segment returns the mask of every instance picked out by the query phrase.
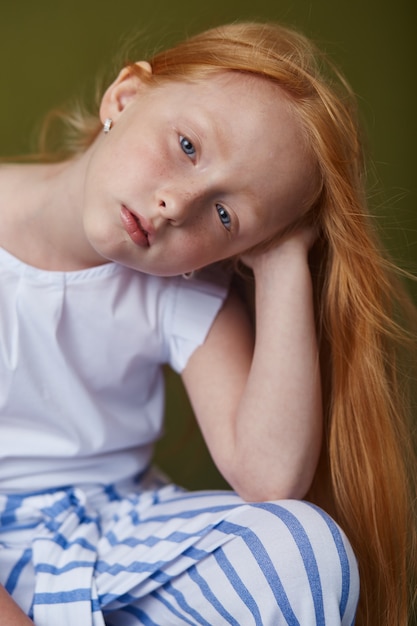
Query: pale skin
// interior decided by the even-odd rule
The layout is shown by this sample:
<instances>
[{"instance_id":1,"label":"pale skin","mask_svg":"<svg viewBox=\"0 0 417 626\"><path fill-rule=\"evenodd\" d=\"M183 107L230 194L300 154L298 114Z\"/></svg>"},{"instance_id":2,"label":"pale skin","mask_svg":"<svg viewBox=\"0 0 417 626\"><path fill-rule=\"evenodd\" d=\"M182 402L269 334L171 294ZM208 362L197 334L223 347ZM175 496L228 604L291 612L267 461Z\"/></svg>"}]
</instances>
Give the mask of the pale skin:
<instances>
[{"instance_id":1,"label":"pale skin","mask_svg":"<svg viewBox=\"0 0 417 626\"><path fill-rule=\"evenodd\" d=\"M51 165L9 165L0 167L1 224L0 245L24 262L48 270L75 270L115 261L149 274L172 275L194 270L226 257L239 256L253 269L256 287L256 342L245 310L236 296L231 293L217 317L204 344L195 351L181 375L213 459L228 482L244 499L256 501L303 497L311 484L321 445L322 423L321 396L310 274L307 259L313 233L299 230L265 252L245 256L245 251L288 226L306 209L313 167L292 109L280 89L262 79L221 73L202 83L169 83L154 89L124 69L104 95L100 111L101 121L111 117L114 125L108 135L101 134L84 154L68 162ZM0 595L0 625L31 623L3 590ZM145 71L151 71L146 63L140 64Z\"/></svg>"}]
</instances>

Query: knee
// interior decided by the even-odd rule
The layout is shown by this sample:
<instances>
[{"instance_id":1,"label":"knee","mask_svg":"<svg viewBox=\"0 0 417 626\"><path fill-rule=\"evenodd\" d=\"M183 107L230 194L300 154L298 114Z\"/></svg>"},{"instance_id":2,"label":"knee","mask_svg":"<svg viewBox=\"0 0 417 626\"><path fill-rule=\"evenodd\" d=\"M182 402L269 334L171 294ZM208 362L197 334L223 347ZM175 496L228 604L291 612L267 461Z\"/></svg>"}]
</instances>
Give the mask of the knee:
<instances>
[{"instance_id":1,"label":"knee","mask_svg":"<svg viewBox=\"0 0 417 626\"><path fill-rule=\"evenodd\" d=\"M256 567L268 580L273 592L280 601L292 606L303 624L323 623L340 624L352 624L359 595L359 580L356 560L348 539L338 525L324 511L306 502L291 500L251 504L241 507L233 521L236 525L235 532L239 534L245 546L244 550L256 561ZM315 614L315 621L310 617Z\"/></svg>"}]
</instances>

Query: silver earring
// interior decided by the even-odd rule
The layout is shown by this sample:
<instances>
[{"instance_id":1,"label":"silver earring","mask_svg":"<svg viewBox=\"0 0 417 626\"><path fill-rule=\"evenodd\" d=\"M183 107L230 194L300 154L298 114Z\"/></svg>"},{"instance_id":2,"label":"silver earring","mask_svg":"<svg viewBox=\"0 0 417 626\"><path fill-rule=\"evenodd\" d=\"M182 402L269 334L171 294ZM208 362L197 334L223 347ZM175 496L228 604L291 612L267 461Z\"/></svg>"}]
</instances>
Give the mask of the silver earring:
<instances>
[{"instance_id":1,"label":"silver earring","mask_svg":"<svg viewBox=\"0 0 417 626\"><path fill-rule=\"evenodd\" d=\"M194 270L189 272L186 272L182 274L182 276L185 280L189 280L192 279L195 274Z\"/></svg>"},{"instance_id":2,"label":"silver earring","mask_svg":"<svg viewBox=\"0 0 417 626\"><path fill-rule=\"evenodd\" d=\"M113 123L111 118L106 118L106 119L103 126L103 131L106 135L109 132L112 126L112 122Z\"/></svg>"}]
</instances>

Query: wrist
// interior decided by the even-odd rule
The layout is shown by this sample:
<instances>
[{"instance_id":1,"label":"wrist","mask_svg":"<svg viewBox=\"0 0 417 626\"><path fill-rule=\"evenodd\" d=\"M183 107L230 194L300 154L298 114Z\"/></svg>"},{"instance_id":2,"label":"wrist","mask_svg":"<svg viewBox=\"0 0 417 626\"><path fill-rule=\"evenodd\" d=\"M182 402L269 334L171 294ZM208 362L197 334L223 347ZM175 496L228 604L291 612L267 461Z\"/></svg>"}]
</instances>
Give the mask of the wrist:
<instances>
[{"instance_id":1,"label":"wrist","mask_svg":"<svg viewBox=\"0 0 417 626\"><path fill-rule=\"evenodd\" d=\"M302 267L308 267L308 257L309 249L302 240L289 239L284 241L280 244L253 258L251 265L256 280L264 276L282 276L282 272L287 272L292 270L297 271Z\"/></svg>"}]
</instances>

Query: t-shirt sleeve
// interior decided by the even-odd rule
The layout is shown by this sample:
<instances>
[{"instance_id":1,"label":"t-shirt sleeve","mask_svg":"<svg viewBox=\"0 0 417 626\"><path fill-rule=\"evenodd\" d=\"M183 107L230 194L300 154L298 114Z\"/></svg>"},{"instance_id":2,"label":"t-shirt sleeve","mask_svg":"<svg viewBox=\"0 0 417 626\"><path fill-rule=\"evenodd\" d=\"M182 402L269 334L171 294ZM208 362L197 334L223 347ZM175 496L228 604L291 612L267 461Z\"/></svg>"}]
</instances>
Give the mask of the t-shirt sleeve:
<instances>
[{"instance_id":1,"label":"t-shirt sleeve","mask_svg":"<svg viewBox=\"0 0 417 626\"><path fill-rule=\"evenodd\" d=\"M191 355L198 346L202 345L215 318L225 301L229 288L229 275L217 272L206 273L202 272L194 278L187 280L182 277L178 277L173 285L174 289L170 306L165 308L163 325L165 337L165 344L167 355L167 361L174 370L179 373L184 369Z\"/></svg>"}]
</instances>

